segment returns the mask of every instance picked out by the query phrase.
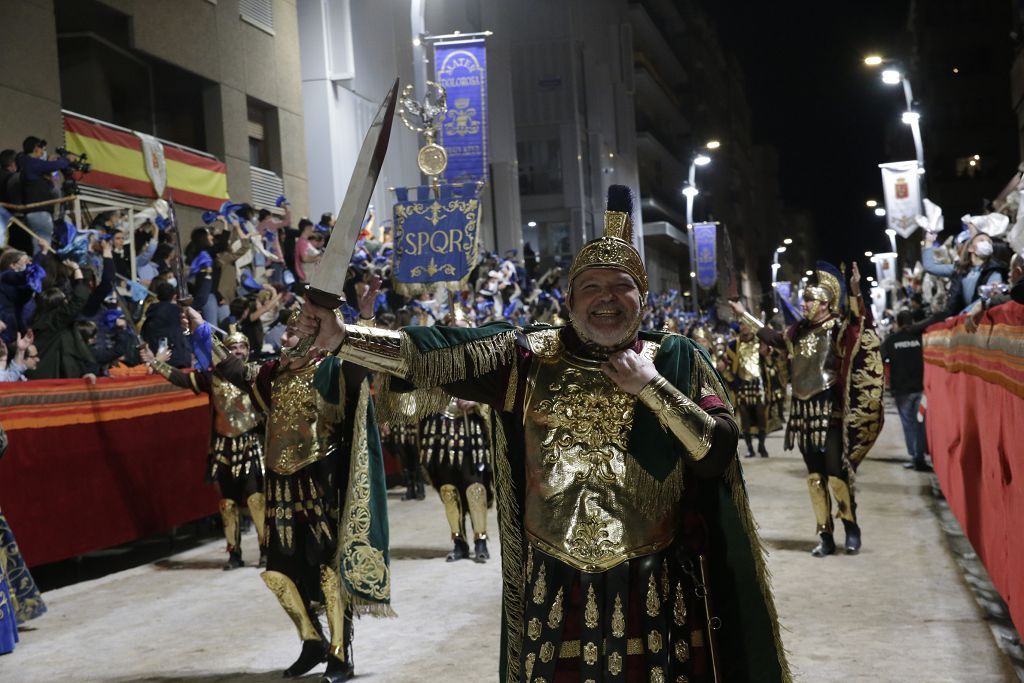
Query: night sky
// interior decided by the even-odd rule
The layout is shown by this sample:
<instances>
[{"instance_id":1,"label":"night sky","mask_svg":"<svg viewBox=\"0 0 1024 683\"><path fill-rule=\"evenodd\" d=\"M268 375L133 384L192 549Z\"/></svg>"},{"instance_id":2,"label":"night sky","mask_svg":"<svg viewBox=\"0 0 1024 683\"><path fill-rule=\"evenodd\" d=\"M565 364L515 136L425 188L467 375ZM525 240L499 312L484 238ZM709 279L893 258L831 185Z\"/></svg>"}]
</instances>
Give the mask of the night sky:
<instances>
[{"instance_id":1,"label":"night sky","mask_svg":"<svg viewBox=\"0 0 1024 683\"><path fill-rule=\"evenodd\" d=\"M745 0L708 0L705 7L718 24L723 47L737 55L744 69L755 143L774 145L780 154L782 198L787 207L810 209L815 220L821 258L836 263L858 257L865 266L864 250L888 251L883 221L864 206L870 197L882 201L879 163L887 161L884 144L888 125L898 120L903 107L902 90L882 85L878 71L863 66L863 57L874 52L907 60L910 55L907 21L909 0L871 0L854 3L791 1L776 3ZM914 156L908 130L909 156Z\"/></svg>"}]
</instances>

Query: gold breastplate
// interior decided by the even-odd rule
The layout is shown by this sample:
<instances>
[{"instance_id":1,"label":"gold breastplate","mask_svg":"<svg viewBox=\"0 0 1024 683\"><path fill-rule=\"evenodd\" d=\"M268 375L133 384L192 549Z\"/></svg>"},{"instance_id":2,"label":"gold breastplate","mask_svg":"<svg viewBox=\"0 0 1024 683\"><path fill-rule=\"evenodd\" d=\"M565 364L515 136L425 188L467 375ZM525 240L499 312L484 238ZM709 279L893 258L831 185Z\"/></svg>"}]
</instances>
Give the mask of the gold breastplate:
<instances>
[{"instance_id":1,"label":"gold breastplate","mask_svg":"<svg viewBox=\"0 0 1024 683\"><path fill-rule=\"evenodd\" d=\"M599 363L575 357L558 348L551 349L550 339L531 344L536 352L543 349L547 355L536 355L529 374L524 418L526 462L525 527L536 547L577 569L590 572L604 571L630 558L658 551L672 542L674 505L651 518L635 488L635 473L640 467L627 452L636 398L618 389L600 370ZM642 354L652 359L659 345L645 342Z\"/></svg>"},{"instance_id":2,"label":"gold breastplate","mask_svg":"<svg viewBox=\"0 0 1024 683\"><path fill-rule=\"evenodd\" d=\"M807 399L834 385L837 380L836 355L832 347L832 339L831 330L838 321L833 320L808 333L791 343L790 355L792 366L791 382L794 396L800 399Z\"/></svg>"},{"instance_id":3,"label":"gold breastplate","mask_svg":"<svg viewBox=\"0 0 1024 683\"><path fill-rule=\"evenodd\" d=\"M319 418L316 390L311 382L319 363L312 363L297 371L283 371L273 381L271 395L271 410L268 419L265 450L266 466L274 472L287 475L327 456L328 444L327 436Z\"/></svg>"},{"instance_id":4,"label":"gold breastplate","mask_svg":"<svg viewBox=\"0 0 1024 683\"><path fill-rule=\"evenodd\" d=\"M232 384L221 379L214 374L213 379L212 401L215 413L214 422L215 431L219 435L231 437L237 437L255 428L258 424L255 412L252 407L248 394Z\"/></svg>"},{"instance_id":5,"label":"gold breastplate","mask_svg":"<svg viewBox=\"0 0 1024 683\"><path fill-rule=\"evenodd\" d=\"M747 381L754 381L760 379L761 375L760 357L759 350L759 343L755 341L748 342L738 341L736 351L738 358L738 375L740 380Z\"/></svg>"}]
</instances>

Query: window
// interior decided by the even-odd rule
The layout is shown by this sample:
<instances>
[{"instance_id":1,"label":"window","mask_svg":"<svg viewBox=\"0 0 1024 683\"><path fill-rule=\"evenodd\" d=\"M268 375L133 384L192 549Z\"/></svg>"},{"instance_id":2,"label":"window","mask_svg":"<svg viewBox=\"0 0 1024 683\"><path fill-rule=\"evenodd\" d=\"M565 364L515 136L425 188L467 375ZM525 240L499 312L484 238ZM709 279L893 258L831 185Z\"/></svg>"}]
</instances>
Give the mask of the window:
<instances>
[{"instance_id":1,"label":"window","mask_svg":"<svg viewBox=\"0 0 1024 683\"><path fill-rule=\"evenodd\" d=\"M273 34L273 17L272 0L239 0L239 4L240 14L242 19L267 32Z\"/></svg>"},{"instance_id":2,"label":"window","mask_svg":"<svg viewBox=\"0 0 1024 683\"><path fill-rule=\"evenodd\" d=\"M266 169L270 168L270 157L267 136L267 110L250 99L248 103L248 128L249 162L251 166Z\"/></svg>"},{"instance_id":3,"label":"window","mask_svg":"<svg viewBox=\"0 0 1024 683\"><path fill-rule=\"evenodd\" d=\"M536 141L518 141L517 147L520 193L526 195L559 194L563 191L561 156L560 153L560 141L555 139Z\"/></svg>"}]
</instances>

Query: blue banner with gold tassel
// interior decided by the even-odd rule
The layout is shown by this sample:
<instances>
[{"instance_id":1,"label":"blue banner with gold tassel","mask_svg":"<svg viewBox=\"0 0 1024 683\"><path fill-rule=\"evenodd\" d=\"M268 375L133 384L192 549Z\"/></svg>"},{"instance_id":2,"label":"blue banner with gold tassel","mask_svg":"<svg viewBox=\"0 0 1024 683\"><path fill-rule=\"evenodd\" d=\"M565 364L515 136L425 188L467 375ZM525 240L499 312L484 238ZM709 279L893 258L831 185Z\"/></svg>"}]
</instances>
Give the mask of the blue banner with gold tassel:
<instances>
[{"instance_id":1,"label":"blue banner with gold tassel","mask_svg":"<svg viewBox=\"0 0 1024 683\"><path fill-rule=\"evenodd\" d=\"M394 207L394 254L393 279L396 290L405 295L415 294L429 284L446 282L450 289L461 288L478 262L478 235L480 220L480 191L482 182L464 185L441 185L439 198L434 198L431 187L396 188L397 202Z\"/></svg>"},{"instance_id":2,"label":"blue banner with gold tassel","mask_svg":"<svg viewBox=\"0 0 1024 683\"><path fill-rule=\"evenodd\" d=\"M434 53L435 81L446 89L448 111L439 129L439 144L445 148L448 156L448 164L443 177L449 183L470 183L487 180L488 172L487 149L487 86L486 51L484 39L458 42L445 42L436 44Z\"/></svg>"},{"instance_id":3,"label":"blue banner with gold tassel","mask_svg":"<svg viewBox=\"0 0 1024 683\"><path fill-rule=\"evenodd\" d=\"M693 230L695 244L697 281L700 286L707 289L713 287L717 280L717 256L716 235L717 223L694 223Z\"/></svg>"}]
</instances>

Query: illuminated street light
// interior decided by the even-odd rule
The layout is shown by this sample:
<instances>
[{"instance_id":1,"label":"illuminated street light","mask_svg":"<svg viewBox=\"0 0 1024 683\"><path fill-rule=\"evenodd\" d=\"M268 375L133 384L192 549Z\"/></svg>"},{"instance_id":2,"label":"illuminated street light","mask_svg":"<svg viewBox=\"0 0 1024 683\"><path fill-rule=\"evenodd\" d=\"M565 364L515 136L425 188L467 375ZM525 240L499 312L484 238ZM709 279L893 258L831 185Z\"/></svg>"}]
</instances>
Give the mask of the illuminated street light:
<instances>
[{"instance_id":1,"label":"illuminated street light","mask_svg":"<svg viewBox=\"0 0 1024 683\"><path fill-rule=\"evenodd\" d=\"M871 251L865 251L864 254L865 257L869 258L873 257L873 252Z\"/></svg>"},{"instance_id":2,"label":"illuminated street light","mask_svg":"<svg viewBox=\"0 0 1024 683\"><path fill-rule=\"evenodd\" d=\"M690 273L690 277L692 278L696 277L696 273L691 271Z\"/></svg>"},{"instance_id":3,"label":"illuminated street light","mask_svg":"<svg viewBox=\"0 0 1024 683\"><path fill-rule=\"evenodd\" d=\"M874 212L876 216L880 217L884 217L886 214L886 210L881 207L877 207L879 208L875 208Z\"/></svg>"},{"instance_id":4,"label":"illuminated street light","mask_svg":"<svg viewBox=\"0 0 1024 683\"><path fill-rule=\"evenodd\" d=\"M897 234L897 233L895 229L890 228L885 230L885 232L888 236L893 237Z\"/></svg>"},{"instance_id":5,"label":"illuminated street light","mask_svg":"<svg viewBox=\"0 0 1024 683\"><path fill-rule=\"evenodd\" d=\"M706 143L706 148L710 150L714 150L719 149L721 145L720 141L716 140L711 140Z\"/></svg>"},{"instance_id":6,"label":"illuminated street light","mask_svg":"<svg viewBox=\"0 0 1024 683\"><path fill-rule=\"evenodd\" d=\"M883 57L876 55L870 55L864 58L864 64L872 67L881 65L883 62Z\"/></svg>"},{"instance_id":7,"label":"illuminated street light","mask_svg":"<svg viewBox=\"0 0 1024 683\"><path fill-rule=\"evenodd\" d=\"M528 227L532 228L537 227L537 222L535 221L530 221L527 223Z\"/></svg>"},{"instance_id":8,"label":"illuminated street light","mask_svg":"<svg viewBox=\"0 0 1024 683\"><path fill-rule=\"evenodd\" d=\"M866 201L866 206L870 208L872 208L877 207L878 203L875 199L870 199Z\"/></svg>"},{"instance_id":9,"label":"illuminated street light","mask_svg":"<svg viewBox=\"0 0 1024 683\"><path fill-rule=\"evenodd\" d=\"M693 163L698 166L705 166L711 162L710 156L701 154L694 157Z\"/></svg>"},{"instance_id":10,"label":"illuminated street light","mask_svg":"<svg viewBox=\"0 0 1024 683\"><path fill-rule=\"evenodd\" d=\"M882 80L885 85L898 85L902 79L902 75L898 70L892 69L887 69L882 72Z\"/></svg>"},{"instance_id":11,"label":"illuminated street light","mask_svg":"<svg viewBox=\"0 0 1024 683\"><path fill-rule=\"evenodd\" d=\"M699 192L697 188L693 186L687 186L682 190L682 194L691 199L699 194Z\"/></svg>"},{"instance_id":12,"label":"illuminated street light","mask_svg":"<svg viewBox=\"0 0 1024 683\"><path fill-rule=\"evenodd\" d=\"M782 241L784 245L788 245L792 244L793 240L790 238L786 238Z\"/></svg>"},{"instance_id":13,"label":"illuminated street light","mask_svg":"<svg viewBox=\"0 0 1024 683\"><path fill-rule=\"evenodd\" d=\"M807 270L805 273L805 275L809 276L813 275L813 271L811 270Z\"/></svg>"},{"instance_id":14,"label":"illuminated street light","mask_svg":"<svg viewBox=\"0 0 1024 683\"><path fill-rule=\"evenodd\" d=\"M901 115L901 121L905 124L910 125L914 125L918 123L920 119L920 114L916 112L906 111Z\"/></svg>"},{"instance_id":15,"label":"illuminated street light","mask_svg":"<svg viewBox=\"0 0 1024 683\"><path fill-rule=\"evenodd\" d=\"M781 254L786 252L786 248L785 246L781 246L776 249L776 253Z\"/></svg>"}]
</instances>

